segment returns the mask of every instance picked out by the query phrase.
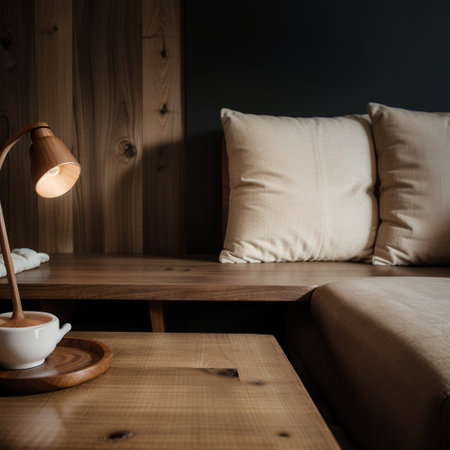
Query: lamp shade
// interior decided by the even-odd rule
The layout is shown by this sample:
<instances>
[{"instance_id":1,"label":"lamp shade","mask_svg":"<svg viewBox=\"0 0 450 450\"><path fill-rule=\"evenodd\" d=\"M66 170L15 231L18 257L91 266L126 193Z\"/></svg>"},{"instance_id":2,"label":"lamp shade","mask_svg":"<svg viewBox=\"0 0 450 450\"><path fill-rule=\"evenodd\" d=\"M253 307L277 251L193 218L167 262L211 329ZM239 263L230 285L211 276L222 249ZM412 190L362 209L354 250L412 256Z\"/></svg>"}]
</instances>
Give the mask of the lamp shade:
<instances>
[{"instance_id":1,"label":"lamp shade","mask_svg":"<svg viewBox=\"0 0 450 450\"><path fill-rule=\"evenodd\" d=\"M61 140L54 136L51 130L47 129L42 137L36 133L37 137L32 135L33 143L30 148L31 168L31 173L36 192L42 197L51 198L60 196L70 190L77 180L80 174L80 166L78 162L66 146Z\"/></svg>"}]
</instances>

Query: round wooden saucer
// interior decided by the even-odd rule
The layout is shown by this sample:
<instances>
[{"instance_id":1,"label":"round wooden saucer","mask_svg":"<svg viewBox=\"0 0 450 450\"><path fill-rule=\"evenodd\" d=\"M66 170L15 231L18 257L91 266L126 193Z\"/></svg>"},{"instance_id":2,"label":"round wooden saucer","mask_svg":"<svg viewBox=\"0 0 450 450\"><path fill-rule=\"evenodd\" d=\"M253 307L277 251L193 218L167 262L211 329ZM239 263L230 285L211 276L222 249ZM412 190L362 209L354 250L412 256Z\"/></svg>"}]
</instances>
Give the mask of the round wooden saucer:
<instances>
[{"instance_id":1,"label":"round wooden saucer","mask_svg":"<svg viewBox=\"0 0 450 450\"><path fill-rule=\"evenodd\" d=\"M91 339L66 337L62 339L55 349L40 366L24 370L0 370L0 392L10 394L32 394L53 391L75 386L92 379L103 373L110 367L113 356L111 349L104 344Z\"/></svg>"}]
</instances>

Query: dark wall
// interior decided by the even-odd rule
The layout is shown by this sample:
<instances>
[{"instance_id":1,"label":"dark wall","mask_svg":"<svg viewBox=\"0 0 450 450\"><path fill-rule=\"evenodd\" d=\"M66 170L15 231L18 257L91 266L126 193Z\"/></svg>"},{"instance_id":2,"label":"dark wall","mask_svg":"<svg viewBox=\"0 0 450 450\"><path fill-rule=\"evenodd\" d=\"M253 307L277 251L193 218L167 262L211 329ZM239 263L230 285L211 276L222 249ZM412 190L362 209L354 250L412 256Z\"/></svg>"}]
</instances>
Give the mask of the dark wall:
<instances>
[{"instance_id":1,"label":"dark wall","mask_svg":"<svg viewBox=\"0 0 450 450\"><path fill-rule=\"evenodd\" d=\"M396 0L371 2L360 0L323 0L311 1L279 0L237 1L185 0L185 44L187 167L187 250L191 253L217 253L220 249L220 151L221 129L219 113L221 107L229 107L243 112L298 116L329 116L365 112L369 100L394 106L427 111L450 111L450 2L446 0Z\"/></svg>"}]
</instances>

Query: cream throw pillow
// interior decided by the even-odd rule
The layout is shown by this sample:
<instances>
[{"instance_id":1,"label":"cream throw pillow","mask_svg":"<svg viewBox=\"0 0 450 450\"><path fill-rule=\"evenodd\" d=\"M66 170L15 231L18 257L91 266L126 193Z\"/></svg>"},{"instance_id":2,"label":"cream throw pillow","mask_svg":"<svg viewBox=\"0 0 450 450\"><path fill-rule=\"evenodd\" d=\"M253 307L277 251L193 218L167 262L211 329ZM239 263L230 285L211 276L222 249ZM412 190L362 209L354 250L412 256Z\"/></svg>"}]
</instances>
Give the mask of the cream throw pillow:
<instances>
[{"instance_id":1,"label":"cream throw pillow","mask_svg":"<svg viewBox=\"0 0 450 450\"><path fill-rule=\"evenodd\" d=\"M380 181L380 214L381 222L374 251L373 264L405 265L412 264L446 264L450 262L450 113L438 113L416 112L370 103L368 109L372 123L378 162L378 169Z\"/></svg>"},{"instance_id":2,"label":"cream throw pillow","mask_svg":"<svg viewBox=\"0 0 450 450\"><path fill-rule=\"evenodd\" d=\"M369 121L367 117L357 116L330 118L293 118L251 115L223 109L221 113L228 153L230 180L230 199L228 223L223 251L219 254L221 263L252 262L343 260L363 260L371 257L378 223L377 204L373 194L376 177L375 159Z\"/></svg>"}]
</instances>

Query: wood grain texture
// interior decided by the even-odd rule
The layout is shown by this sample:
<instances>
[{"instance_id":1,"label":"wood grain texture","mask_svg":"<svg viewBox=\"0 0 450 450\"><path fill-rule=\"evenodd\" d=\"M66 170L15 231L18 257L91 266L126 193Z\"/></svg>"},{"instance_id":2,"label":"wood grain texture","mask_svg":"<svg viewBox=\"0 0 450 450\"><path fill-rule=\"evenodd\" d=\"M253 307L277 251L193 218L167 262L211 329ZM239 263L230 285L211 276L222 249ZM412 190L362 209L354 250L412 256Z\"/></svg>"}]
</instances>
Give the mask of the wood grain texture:
<instances>
[{"instance_id":1,"label":"wood grain texture","mask_svg":"<svg viewBox=\"0 0 450 450\"><path fill-rule=\"evenodd\" d=\"M262 335L123 333L82 333L70 335L93 338L108 345L114 353L114 359L110 368L105 374L88 383L67 390L34 396L0 398L2 439L9 449L32 447L63 449L88 449L109 447L113 444L129 449L259 449L263 448L318 449L335 449L339 448L305 389L274 338Z\"/></svg>"},{"instance_id":2,"label":"wood grain texture","mask_svg":"<svg viewBox=\"0 0 450 450\"><path fill-rule=\"evenodd\" d=\"M37 199L29 179L28 143L25 138L9 156L0 178L0 193L12 247L28 247L52 253L116 252L179 255L183 253L184 142L181 13L181 0L118 0L112 3L108 0L0 0L0 140L6 141L13 132L36 120L46 120L81 163L81 177L73 192L55 200ZM143 136L146 142L143 161Z\"/></svg>"},{"instance_id":3,"label":"wood grain texture","mask_svg":"<svg viewBox=\"0 0 450 450\"><path fill-rule=\"evenodd\" d=\"M143 36L142 58L143 66L143 165L146 182L144 190L144 252L152 254L179 256L184 252L184 108L182 72L182 52L181 43L182 21L181 0L143 0L143 26L142 30Z\"/></svg>"},{"instance_id":4,"label":"wood grain texture","mask_svg":"<svg viewBox=\"0 0 450 450\"><path fill-rule=\"evenodd\" d=\"M80 0L73 3L75 56L74 93L76 141L82 174L77 192L75 230L75 251L114 252L134 253L142 251L142 184L141 149L142 119L141 34L141 1L117 0L112 8L110 0Z\"/></svg>"},{"instance_id":5,"label":"wood grain texture","mask_svg":"<svg viewBox=\"0 0 450 450\"><path fill-rule=\"evenodd\" d=\"M36 93L35 116L49 123L56 136L66 144L73 153L73 97L72 68L72 0L35 0L34 30L35 42L35 84L34 89ZM73 192L70 191L63 196L52 199L45 199L38 196L38 228L39 232L37 249L43 252L58 253L68 253L73 252Z\"/></svg>"},{"instance_id":6,"label":"wood grain texture","mask_svg":"<svg viewBox=\"0 0 450 450\"><path fill-rule=\"evenodd\" d=\"M450 277L450 267L373 266L361 263L329 262L312 262L245 264L221 264L214 260L178 258L168 258L133 255L124 256L112 255L92 255L88 256L58 255L38 268L17 274L17 279L22 299L124 299L147 300L202 300L235 301L293 301L306 300L316 287L335 280L377 276L431 276ZM10 298L6 279L0 279L0 299Z\"/></svg>"},{"instance_id":7,"label":"wood grain texture","mask_svg":"<svg viewBox=\"0 0 450 450\"><path fill-rule=\"evenodd\" d=\"M35 99L32 87L33 72L32 67L34 47L33 28L34 5L32 0L19 0L15 1L4 0L0 2L0 143L1 147L14 132L33 122L32 112ZM29 139L23 138L10 153L0 175L0 195L11 245L11 248L36 246L38 239L37 214L37 202L36 195L33 190L30 174L30 167L28 155Z\"/></svg>"}]
</instances>

